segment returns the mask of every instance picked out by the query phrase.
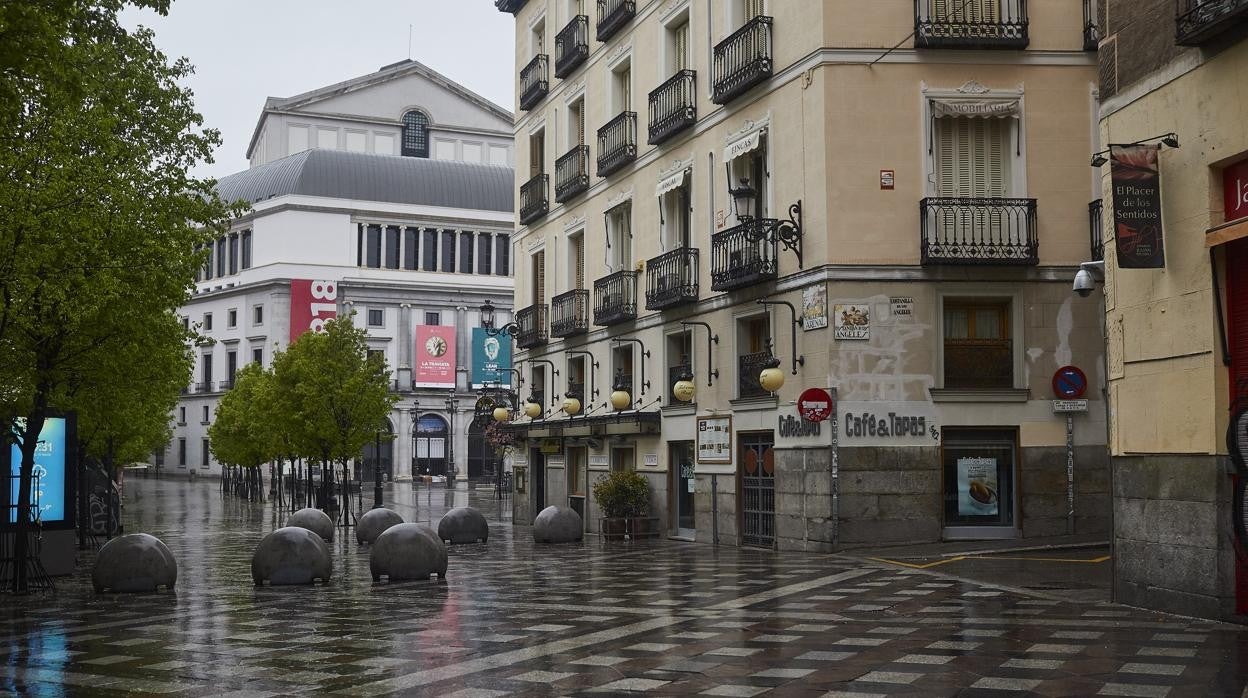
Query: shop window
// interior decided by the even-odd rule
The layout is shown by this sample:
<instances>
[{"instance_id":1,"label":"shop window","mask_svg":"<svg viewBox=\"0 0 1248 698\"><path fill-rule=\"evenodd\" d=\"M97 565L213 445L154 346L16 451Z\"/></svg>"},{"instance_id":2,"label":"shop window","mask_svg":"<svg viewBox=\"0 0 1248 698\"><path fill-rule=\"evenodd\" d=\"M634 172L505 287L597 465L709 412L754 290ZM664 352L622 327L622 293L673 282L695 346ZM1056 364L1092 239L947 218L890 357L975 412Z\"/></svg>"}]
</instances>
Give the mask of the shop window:
<instances>
[{"instance_id":1,"label":"shop window","mask_svg":"<svg viewBox=\"0 0 1248 698\"><path fill-rule=\"evenodd\" d=\"M1010 324L1010 301L1000 299L957 299L947 298L944 302L944 387L950 389L988 390L993 389L1010 389L1014 387L1014 360Z\"/></svg>"},{"instance_id":2,"label":"shop window","mask_svg":"<svg viewBox=\"0 0 1248 698\"><path fill-rule=\"evenodd\" d=\"M944 522L946 526L1014 526L1015 501L1013 483L1017 434L1014 430L992 429L945 428L942 433L942 458L944 473Z\"/></svg>"}]
</instances>

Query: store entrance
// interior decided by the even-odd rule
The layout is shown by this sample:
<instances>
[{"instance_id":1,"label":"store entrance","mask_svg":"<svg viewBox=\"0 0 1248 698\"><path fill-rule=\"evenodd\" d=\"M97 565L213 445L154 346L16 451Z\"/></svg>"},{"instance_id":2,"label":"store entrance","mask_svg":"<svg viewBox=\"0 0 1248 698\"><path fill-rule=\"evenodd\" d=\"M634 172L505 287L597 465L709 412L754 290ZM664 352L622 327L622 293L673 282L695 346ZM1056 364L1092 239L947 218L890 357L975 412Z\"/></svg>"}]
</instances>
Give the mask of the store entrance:
<instances>
[{"instance_id":1,"label":"store entrance","mask_svg":"<svg viewBox=\"0 0 1248 698\"><path fill-rule=\"evenodd\" d=\"M676 441L669 444L669 468L672 474L675 512L672 529L674 535L681 538L693 539L696 534L696 528L694 510L695 478L694 441Z\"/></svg>"},{"instance_id":2,"label":"store entrance","mask_svg":"<svg viewBox=\"0 0 1248 698\"><path fill-rule=\"evenodd\" d=\"M1019 536L1015 479L1017 444L1017 429L947 428L942 431L943 439L942 454L944 517L944 538L949 539L978 539L1011 538Z\"/></svg>"}]
</instances>

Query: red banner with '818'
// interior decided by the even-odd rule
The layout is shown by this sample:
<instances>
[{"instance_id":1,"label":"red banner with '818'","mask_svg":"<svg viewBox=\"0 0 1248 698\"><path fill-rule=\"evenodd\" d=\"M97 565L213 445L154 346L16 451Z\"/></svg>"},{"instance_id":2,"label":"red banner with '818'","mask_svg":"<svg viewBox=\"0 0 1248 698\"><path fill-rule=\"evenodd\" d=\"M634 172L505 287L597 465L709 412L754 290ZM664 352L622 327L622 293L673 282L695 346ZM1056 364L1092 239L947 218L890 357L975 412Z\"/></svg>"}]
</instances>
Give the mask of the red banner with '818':
<instances>
[{"instance_id":1,"label":"red banner with '818'","mask_svg":"<svg viewBox=\"0 0 1248 698\"><path fill-rule=\"evenodd\" d=\"M297 339L306 331L323 332L325 323L337 316L338 287L336 281L320 280L291 279L291 293L289 342L293 343Z\"/></svg>"}]
</instances>

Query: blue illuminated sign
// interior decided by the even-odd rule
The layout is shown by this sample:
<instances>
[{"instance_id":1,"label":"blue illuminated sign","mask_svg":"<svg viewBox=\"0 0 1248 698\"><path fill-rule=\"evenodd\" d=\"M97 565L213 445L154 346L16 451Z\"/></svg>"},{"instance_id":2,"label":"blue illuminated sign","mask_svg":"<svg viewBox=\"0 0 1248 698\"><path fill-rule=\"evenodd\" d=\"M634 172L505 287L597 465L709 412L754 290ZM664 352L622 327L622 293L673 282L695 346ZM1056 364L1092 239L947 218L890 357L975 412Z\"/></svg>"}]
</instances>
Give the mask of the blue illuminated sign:
<instances>
[{"instance_id":1,"label":"blue illuminated sign","mask_svg":"<svg viewBox=\"0 0 1248 698\"><path fill-rule=\"evenodd\" d=\"M37 487L32 487L31 504L38 509L37 517L43 524L64 522L67 516L66 505L66 466L67 434L66 419L61 417L48 417L45 422L36 448L34 471L39 477L31 483L37 483ZM11 447L10 464L12 476L9 502L18 502L20 482L19 478L22 455L19 446L15 444ZM8 523L16 523L17 512L13 509Z\"/></svg>"}]
</instances>

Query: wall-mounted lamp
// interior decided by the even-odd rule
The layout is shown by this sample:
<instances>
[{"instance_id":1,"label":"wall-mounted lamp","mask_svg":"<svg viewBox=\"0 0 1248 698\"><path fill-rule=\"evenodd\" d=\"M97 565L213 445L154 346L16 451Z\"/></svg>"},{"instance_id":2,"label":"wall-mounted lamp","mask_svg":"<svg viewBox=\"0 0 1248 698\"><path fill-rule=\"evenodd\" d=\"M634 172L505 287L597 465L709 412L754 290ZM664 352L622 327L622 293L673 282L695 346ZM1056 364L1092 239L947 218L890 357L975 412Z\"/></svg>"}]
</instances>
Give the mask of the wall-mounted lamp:
<instances>
[{"instance_id":1,"label":"wall-mounted lamp","mask_svg":"<svg viewBox=\"0 0 1248 698\"><path fill-rule=\"evenodd\" d=\"M677 380L672 387L673 396L681 402L688 403L694 399L696 392L696 386L693 380L694 376L689 370L685 370L677 376Z\"/></svg>"},{"instance_id":2,"label":"wall-mounted lamp","mask_svg":"<svg viewBox=\"0 0 1248 698\"><path fill-rule=\"evenodd\" d=\"M613 391L610 396L610 403L615 410L620 411L627 410L632 404L632 397L628 390L631 388L630 382L623 372L623 368L617 368L616 376L613 385Z\"/></svg>"},{"instance_id":3,"label":"wall-mounted lamp","mask_svg":"<svg viewBox=\"0 0 1248 698\"><path fill-rule=\"evenodd\" d=\"M706 329L708 333L707 338L707 349L708 387L713 386L713 378L719 378L719 371L713 368L712 355L712 343L719 344L719 336L713 332L710 324L705 322L695 321L681 321L681 326L700 326ZM690 380L694 377L690 373Z\"/></svg>"},{"instance_id":4,"label":"wall-mounted lamp","mask_svg":"<svg viewBox=\"0 0 1248 698\"><path fill-rule=\"evenodd\" d=\"M1152 142L1159 142L1164 145L1171 148L1180 148L1180 143L1177 134L1173 132L1145 139L1128 144L1122 145L1141 145ZM1093 167L1099 168L1105 165L1109 160L1109 155L1113 146L1112 147L1093 154L1090 164Z\"/></svg>"},{"instance_id":5,"label":"wall-mounted lamp","mask_svg":"<svg viewBox=\"0 0 1248 698\"><path fill-rule=\"evenodd\" d=\"M792 365L792 375L798 375L798 365L804 365L804 355L797 355L797 328L800 324L795 307L789 301L758 300L757 303L765 306L782 305L788 308L791 314L791 342L793 354ZM776 366L779 366L778 359Z\"/></svg>"},{"instance_id":6,"label":"wall-mounted lamp","mask_svg":"<svg viewBox=\"0 0 1248 698\"><path fill-rule=\"evenodd\" d=\"M619 343L625 343L623 342L635 343L641 347L640 376L640 395L644 397L646 390L650 387L650 383L646 378L645 363L645 359L651 356L650 352L645 347L641 340L634 338L613 338L612 342Z\"/></svg>"},{"instance_id":7,"label":"wall-mounted lamp","mask_svg":"<svg viewBox=\"0 0 1248 698\"><path fill-rule=\"evenodd\" d=\"M481 325L488 336L495 337L504 334L513 338L519 334L520 328L516 323L512 322L506 324L501 327L495 328L495 309L491 300L487 299L483 305L479 307L481 318Z\"/></svg>"},{"instance_id":8,"label":"wall-mounted lamp","mask_svg":"<svg viewBox=\"0 0 1248 698\"><path fill-rule=\"evenodd\" d=\"M741 178L739 186L733 187L731 172L731 165L727 163L728 177L728 191L733 200L734 213L739 223L746 228L746 234L753 241L764 239L771 241L778 241L787 250L794 252L798 259L799 269L803 268L802 236L802 201L799 199L788 207L789 218L785 220L765 218L755 219L752 214L759 192L750 185L748 178Z\"/></svg>"}]
</instances>

